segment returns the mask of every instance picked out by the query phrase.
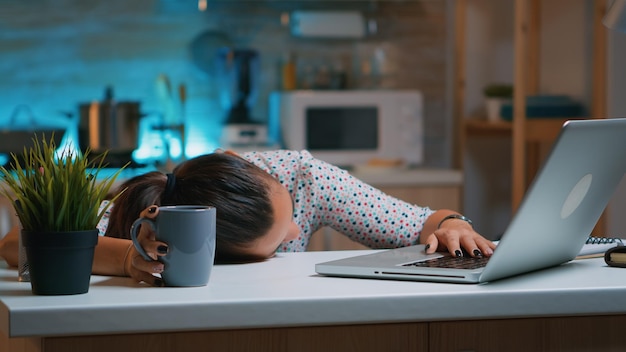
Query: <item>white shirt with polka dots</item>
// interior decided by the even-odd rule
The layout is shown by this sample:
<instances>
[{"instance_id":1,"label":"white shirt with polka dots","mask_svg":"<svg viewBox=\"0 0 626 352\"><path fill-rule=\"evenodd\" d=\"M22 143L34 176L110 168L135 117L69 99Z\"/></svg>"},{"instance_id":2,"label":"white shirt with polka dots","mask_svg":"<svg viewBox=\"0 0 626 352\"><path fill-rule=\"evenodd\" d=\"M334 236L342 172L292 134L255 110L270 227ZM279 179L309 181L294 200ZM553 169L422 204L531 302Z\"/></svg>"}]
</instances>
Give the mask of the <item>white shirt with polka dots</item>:
<instances>
[{"instance_id":1,"label":"white shirt with polka dots","mask_svg":"<svg viewBox=\"0 0 626 352\"><path fill-rule=\"evenodd\" d=\"M346 171L315 158L307 151L278 150L274 151L243 153L242 157L258 166L276 178L281 184L287 188L294 202L294 221L300 228L301 232L298 238L282 245L278 251L287 252L305 251L313 233L322 227L327 226L370 248L393 248L417 244L424 222L434 211L428 208L410 204L388 195L352 176Z\"/></svg>"}]
</instances>

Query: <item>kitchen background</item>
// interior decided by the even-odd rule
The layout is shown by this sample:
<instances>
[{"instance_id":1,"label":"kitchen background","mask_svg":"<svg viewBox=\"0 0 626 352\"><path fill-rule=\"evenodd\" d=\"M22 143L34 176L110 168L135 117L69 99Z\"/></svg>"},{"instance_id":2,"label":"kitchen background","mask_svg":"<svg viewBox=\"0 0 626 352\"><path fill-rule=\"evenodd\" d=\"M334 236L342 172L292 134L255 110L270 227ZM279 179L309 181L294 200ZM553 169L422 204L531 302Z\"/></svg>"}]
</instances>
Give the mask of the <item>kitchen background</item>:
<instances>
[{"instance_id":1,"label":"kitchen background","mask_svg":"<svg viewBox=\"0 0 626 352\"><path fill-rule=\"evenodd\" d=\"M425 103L425 165L449 167L451 122L447 99L448 58L447 1L228 1L150 0L128 1L69 0L28 2L0 0L1 79L0 84L0 127L7 128L32 124L77 126L80 104L104 99L106 87L111 87L115 100L138 102L144 115L140 124L140 144L134 155L136 160L147 162L164 160L165 146L162 132L153 129L165 119L175 120L184 115L188 134L186 155L190 157L211 151L219 146L221 130L227 112L219 101L219 92L224 89L215 67L215 54L220 45L255 49L259 54L258 94L251 115L258 121L267 121L269 92L282 88L281 67L288 58L296 65L298 87L308 88L325 72L338 73L345 77L345 87L351 89L416 89L423 92ZM356 39L321 39L292 36L289 26L289 14L294 10L359 11L367 22L367 36ZM181 105L178 93L179 85L185 86L186 98ZM169 84L170 101L162 89ZM172 155L179 155L178 145L174 143ZM77 138L77 134L69 133L70 138Z\"/></svg>"},{"instance_id":2,"label":"kitchen background","mask_svg":"<svg viewBox=\"0 0 626 352\"><path fill-rule=\"evenodd\" d=\"M221 87L212 62L213 49L225 44L258 51L260 60L258 95L251 115L259 121L267 120L269 92L282 88L281 70L287 58L295 59L300 87L308 87L323 70L345 73L348 89L418 89L424 94L425 167L452 167L453 149L454 0L382 0L360 1L288 0L282 1L196 0L36 0L32 1L0 0L0 129L30 126L33 120L38 124L70 127L69 137L75 138L79 104L103 100L106 87L112 87L114 99L138 102L145 117L140 120L141 140L134 157L142 162L164 161L165 147L161 132L152 129L167 115L174 119L184 115L188 130L187 157L212 151L218 145L226 113L219 101ZM585 19L591 8L591 0L552 0L541 2L546 7L541 25L551 39L542 49L543 91L565 93L586 101L590 93L588 84L590 48L588 44L589 22ZM493 82L512 82L512 38L513 0L472 0L467 20L468 49L465 116L481 114L483 107L482 87ZM470 216L485 235L496 238L510 220L510 141L502 139L470 142L464 173L464 212ZM295 37L290 32L288 14L295 10L358 10L367 22L367 36L357 39L324 39ZM626 35L610 32L608 106L610 116L626 116L626 101L620 95L626 84L626 69L621 68L626 56ZM621 236L626 222L626 188L624 184L609 208L609 235ZM186 102L181 107L177 92L180 85L186 86ZM169 81L172 100L163 99L163 82ZM198 9L199 5L207 5L203 12Z\"/></svg>"}]
</instances>

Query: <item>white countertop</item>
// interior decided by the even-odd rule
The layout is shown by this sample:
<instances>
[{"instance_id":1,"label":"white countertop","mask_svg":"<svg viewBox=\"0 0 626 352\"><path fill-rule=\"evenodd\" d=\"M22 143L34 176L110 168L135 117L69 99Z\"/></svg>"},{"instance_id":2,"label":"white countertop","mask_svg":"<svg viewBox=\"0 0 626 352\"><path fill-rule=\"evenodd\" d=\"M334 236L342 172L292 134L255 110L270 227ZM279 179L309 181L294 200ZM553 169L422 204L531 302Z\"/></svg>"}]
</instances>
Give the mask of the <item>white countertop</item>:
<instances>
[{"instance_id":1,"label":"white countertop","mask_svg":"<svg viewBox=\"0 0 626 352\"><path fill-rule=\"evenodd\" d=\"M367 183L378 186L403 186L407 185L412 186L428 186L451 185L458 186L462 184L463 180L463 174L461 170L438 168L416 167L400 167L396 168L374 167L358 167L349 171L352 175ZM118 178L119 182L129 179L129 178L143 174L149 171L155 171L151 168L141 168L137 169L125 169ZM106 169L100 172L102 177L111 176L117 169Z\"/></svg>"},{"instance_id":2,"label":"white countertop","mask_svg":"<svg viewBox=\"0 0 626 352\"><path fill-rule=\"evenodd\" d=\"M460 170L444 168L418 167L367 167L363 166L348 170L352 175L367 183L378 186L403 186L407 185L412 186L430 186L451 185L458 186L462 184L463 180L463 174ZM143 174L149 171L154 171L155 169L148 167L146 168L132 168L126 169L119 175L118 180L123 181L135 176ZM100 174L101 177L106 177L111 175L118 169L103 169Z\"/></svg>"},{"instance_id":3,"label":"white countertop","mask_svg":"<svg viewBox=\"0 0 626 352\"><path fill-rule=\"evenodd\" d=\"M401 168L397 169L391 168L363 168L353 170L349 173L367 183L378 187L391 186L418 186L422 187L435 186L460 186L463 181L463 175L461 171L452 169L414 168Z\"/></svg>"},{"instance_id":4,"label":"white countertop","mask_svg":"<svg viewBox=\"0 0 626 352\"><path fill-rule=\"evenodd\" d=\"M607 267L602 259L588 259L571 262L555 268L482 285L449 284L321 277L314 272L315 263L368 252L364 251L336 251L279 254L276 258L260 263L241 265L221 265L215 267L208 286L199 288L154 288L134 283L131 279L93 276L89 292L81 295L61 296L33 296L29 283L17 282L17 272L0 263L0 332L11 337L70 335L247 328L450 320L577 315L626 314L626 269Z\"/></svg>"}]
</instances>

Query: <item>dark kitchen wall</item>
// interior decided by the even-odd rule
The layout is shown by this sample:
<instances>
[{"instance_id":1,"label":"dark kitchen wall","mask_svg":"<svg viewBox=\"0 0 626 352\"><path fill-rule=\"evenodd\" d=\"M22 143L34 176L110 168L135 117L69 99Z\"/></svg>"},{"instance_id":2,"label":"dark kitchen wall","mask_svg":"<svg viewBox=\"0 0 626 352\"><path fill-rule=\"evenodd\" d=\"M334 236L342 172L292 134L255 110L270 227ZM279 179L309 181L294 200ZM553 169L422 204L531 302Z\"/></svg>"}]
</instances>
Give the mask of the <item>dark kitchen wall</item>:
<instances>
[{"instance_id":1,"label":"dark kitchen wall","mask_svg":"<svg viewBox=\"0 0 626 352\"><path fill-rule=\"evenodd\" d=\"M220 127L226 116L218 101L219 89L211 60L215 49L221 45L255 49L259 52L261 64L257 100L252 116L263 122L267 117L267 99L270 92L281 88L280 66L287 54L295 56L300 86L322 68L334 69L346 72L348 89L418 89L424 93L425 103L426 166L447 166L449 158L451 114L447 101L450 60L447 15L450 1L235 1L208 1L206 11L198 11L198 2L177 0L102 1L88 0L28 1L0 0L0 127L7 128L12 114L17 124L30 125L33 118L39 125L65 125L75 128L79 104L103 99L105 86L112 86L117 100L139 101L145 116L142 120L141 147L136 155L140 159L160 158L163 153L161 137L150 128L158 122L167 107L157 87L158 76L166 74L172 88L175 111L184 111L189 133L187 155L191 156L210 151L219 145ZM292 10L351 10L361 12L369 24L369 35L361 39L326 39L293 37L286 22ZM186 85L188 98L184 107L180 107L176 91L180 84Z\"/></svg>"}]
</instances>

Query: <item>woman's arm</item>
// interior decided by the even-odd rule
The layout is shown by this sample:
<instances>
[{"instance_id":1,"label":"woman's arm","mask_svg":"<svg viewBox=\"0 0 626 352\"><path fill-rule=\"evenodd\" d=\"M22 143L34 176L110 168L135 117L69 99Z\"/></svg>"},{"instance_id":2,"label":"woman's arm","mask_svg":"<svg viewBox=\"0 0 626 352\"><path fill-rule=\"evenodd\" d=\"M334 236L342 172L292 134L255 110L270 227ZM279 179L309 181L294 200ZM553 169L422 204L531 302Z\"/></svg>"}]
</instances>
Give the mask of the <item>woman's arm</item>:
<instances>
[{"instance_id":1,"label":"woman's arm","mask_svg":"<svg viewBox=\"0 0 626 352\"><path fill-rule=\"evenodd\" d=\"M18 267L19 242L19 226L14 226L0 241L0 257L6 261L9 266Z\"/></svg>"},{"instance_id":2,"label":"woman's arm","mask_svg":"<svg viewBox=\"0 0 626 352\"><path fill-rule=\"evenodd\" d=\"M135 249L131 240L100 236L95 250L92 273L101 275L118 276L129 276L138 282L144 282L154 286L163 286L161 279L151 274L154 273L161 273L164 268L163 263L156 261L146 261ZM144 247L148 253L154 253L155 249L152 247L161 244L153 241L152 241L154 243L145 243Z\"/></svg>"},{"instance_id":3,"label":"woman's arm","mask_svg":"<svg viewBox=\"0 0 626 352\"><path fill-rule=\"evenodd\" d=\"M92 269L93 274L116 276L129 276L138 281L144 281L151 285L161 286L162 283L159 278L152 275L151 273L159 273L163 271L163 264L157 261L146 261L135 249L130 240L100 236L94 254L94 259ZM19 241L19 227L15 225L0 241L0 258L4 259L9 266L18 267ZM144 241L143 245L146 250L151 253L157 252L155 246L162 245L161 243L152 241Z\"/></svg>"},{"instance_id":4,"label":"woman's arm","mask_svg":"<svg viewBox=\"0 0 626 352\"><path fill-rule=\"evenodd\" d=\"M154 235L149 226L145 226L140 229L138 240L140 244L148 254L155 260L149 261L144 259L135 248L131 240L117 238L104 236L100 236L95 251L92 272L95 274L115 276L129 276L139 282L142 281L154 286L162 286L163 284L161 279L153 275L161 273L164 269L164 264L155 259L167 253L159 250L161 248L166 248L166 244L158 241L154 241ZM140 215L142 217L155 218L159 212L157 206L151 206L143 211Z\"/></svg>"},{"instance_id":5,"label":"woman's arm","mask_svg":"<svg viewBox=\"0 0 626 352\"><path fill-rule=\"evenodd\" d=\"M425 222L422 233L423 235L420 239L420 243L425 244L429 234L433 233L437 230L440 222L442 226L447 224L441 222L445 217L449 215L457 214L459 213L451 210L444 209L440 209L428 217ZM470 225L465 221L464 223L460 223L460 225ZM445 221L453 221L452 219Z\"/></svg>"},{"instance_id":6,"label":"woman's arm","mask_svg":"<svg viewBox=\"0 0 626 352\"><path fill-rule=\"evenodd\" d=\"M455 217L446 219L448 215L459 214L454 211L445 209L434 211L429 208L410 204L387 194L367 184L335 166L316 159L306 152L283 152L283 154L263 154L253 161L263 160L266 170L273 175L295 195L295 201L300 223L304 224L303 229L305 233L307 228L314 230L322 226L328 226L371 248L390 248L408 246L420 243L429 245L428 252L447 250L454 255L462 254L461 247L474 256L481 254L490 255L495 247L493 243L478 234L468 222Z\"/></svg>"},{"instance_id":7,"label":"woman's arm","mask_svg":"<svg viewBox=\"0 0 626 352\"><path fill-rule=\"evenodd\" d=\"M128 271L125 267L126 256L132 244L130 240L99 236L97 245L95 249L92 271L95 274L117 276L129 276ZM20 231L18 226L14 226L0 241L0 256L11 266L18 266L19 242L19 235Z\"/></svg>"},{"instance_id":8,"label":"woman's arm","mask_svg":"<svg viewBox=\"0 0 626 352\"><path fill-rule=\"evenodd\" d=\"M296 203L304 214L309 214L306 219L314 230L323 226L328 226L357 242L372 248L394 248L414 245L419 243L420 234L424 233L424 226L427 220L435 211L428 208L411 204L389 195L353 176L349 173L335 166L316 159L307 153L302 153L295 171L299 182L296 195Z\"/></svg>"},{"instance_id":9,"label":"woman's arm","mask_svg":"<svg viewBox=\"0 0 626 352\"><path fill-rule=\"evenodd\" d=\"M102 236L99 236L97 245L95 250L92 271L94 274L114 276L129 276L128 271L125 266L129 253L132 249L132 241L128 240Z\"/></svg>"},{"instance_id":10,"label":"woman's arm","mask_svg":"<svg viewBox=\"0 0 626 352\"><path fill-rule=\"evenodd\" d=\"M135 248L131 240L100 236L96 247L93 264L92 272L96 274L114 276L129 276L138 282L144 282L154 286L162 286L163 284L160 278L151 274L156 273L161 273L164 268L163 263L156 261L146 261ZM150 243L141 241L145 251L151 254L156 251L155 247L161 244L160 242L150 241Z\"/></svg>"}]
</instances>

